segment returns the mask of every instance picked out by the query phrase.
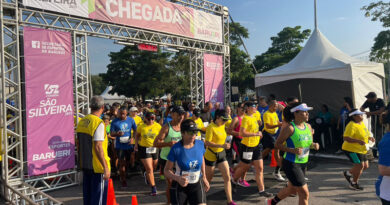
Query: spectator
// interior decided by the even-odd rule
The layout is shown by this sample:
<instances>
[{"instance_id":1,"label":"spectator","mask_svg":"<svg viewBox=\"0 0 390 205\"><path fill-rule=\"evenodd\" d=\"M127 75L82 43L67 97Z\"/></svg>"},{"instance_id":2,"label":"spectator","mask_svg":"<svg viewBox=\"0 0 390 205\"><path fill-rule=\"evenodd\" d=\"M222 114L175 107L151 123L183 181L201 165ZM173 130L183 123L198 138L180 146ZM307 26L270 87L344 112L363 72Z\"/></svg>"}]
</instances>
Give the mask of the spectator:
<instances>
[{"instance_id":1,"label":"spectator","mask_svg":"<svg viewBox=\"0 0 390 205\"><path fill-rule=\"evenodd\" d=\"M332 115L329 111L329 109L327 105L323 104L321 107L321 111L317 114L317 117L319 117L323 119L325 123L329 125L331 121Z\"/></svg>"},{"instance_id":2,"label":"spectator","mask_svg":"<svg viewBox=\"0 0 390 205\"><path fill-rule=\"evenodd\" d=\"M211 113L212 118L214 119L215 113L215 111L221 109L220 103L218 102L217 101L214 105L214 109Z\"/></svg>"},{"instance_id":3,"label":"spectator","mask_svg":"<svg viewBox=\"0 0 390 205\"><path fill-rule=\"evenodd\" d=\"M203 122L211 123L212 122L212 118L211 111L213 107L212 103L211 102L207 102L204 107L204 109L203 109L201 114L201 118Z\"/></svg>"},{"instance_id":4,"label":"spectator","mask_svg":"<svg viewBox=\"0 0 390 205\"><path fill-rule=\"evenodd\" d=\"M104 128L104 122L99 118L103 112L104 108L104 99L100 96L93 96L90 103L91 113L83 118L80 121L76 130L78 139L78 143L79 168L81 168L83 172L83 198L84 204L107 204L107 188L111 170L110 165L110 159L107 152L108 144L108 139Z\"/></svg>"},{"instance_id":5,"label":"spectator","mask_svg":"<svg viewBox=\"0 0 390 205\"><path fill-rule=\"evenodd\" d=\"M365 96L367 99L361 107L360 110L363 111L367 108L369 108L369 112L366 112L367 118L371 118L371 131L374 135L376 142L380 142L383 132L383 130L381 125L379 121L379 117L385 110L385 104L383 100L384 99L377 98L377 96L375 92L370 92ZM377 151L373 149L373 156L377 158Z\"/></svg>"},{"instance_id":6,"label":"spectator","mask_svg":"<svg viewBox=\"0 0 390 205\"><path fill-rule=\"evenodd\" d=\"M343 140L343 136L342 136L345 129L345 127L348 123L349 122L348 113L352 110L353 106L353 103L351 98L349 97L344 97L344 100L343 107L341 108L336 128L337 134L336 142L335 143L338 149L339 150L335 153L337 154L341 154L342 152L341 147Z\"/></svg>"}]
</instances>

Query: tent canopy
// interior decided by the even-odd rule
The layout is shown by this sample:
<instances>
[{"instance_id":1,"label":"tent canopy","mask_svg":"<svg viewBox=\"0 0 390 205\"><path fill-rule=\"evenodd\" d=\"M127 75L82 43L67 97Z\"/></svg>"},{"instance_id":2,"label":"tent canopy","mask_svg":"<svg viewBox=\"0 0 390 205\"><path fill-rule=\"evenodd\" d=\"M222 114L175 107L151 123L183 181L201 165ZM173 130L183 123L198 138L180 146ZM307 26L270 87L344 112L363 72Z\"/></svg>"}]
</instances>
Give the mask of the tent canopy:
<instances>
[{"instance_id":1,"label":"tent canopy","mask_svg":"<svg viewBox=\"0 0 390 205\"><path fill-rule=\"evenodd\" d=\"M121 95L120 96L116 93L112 94L108 93L112 90L112 86L108 86L102 93L100 96L102 96L104 99L105 103L107 103L111 104L115 102L123 103L127 98L125 96Z\"/></svg>"},{"instance_id":2,"label":"tent canopy","mask_svg":"<svg viewBox=\"0 0 390 205\"><path fill-rule=\"evenodd\" d=\"M343 97L351 97L354 101L356 107L360 107L365 100L365 96L368 92L373 91L377 93L378 97L383 97L383 85L384 73L383 64L379 63L367 62L356 59L344 53L337 48L317 29L315 29L304 47L296 57L288 63L264 73L257 74L255 78L255 85L257 89L258 95L268 95L272 93L281 98L292 96L298 96L302 95L302 100L318 109L323 104L327 104L334 112L339 110L343 102Z\"/></svg>"}]
</instances>

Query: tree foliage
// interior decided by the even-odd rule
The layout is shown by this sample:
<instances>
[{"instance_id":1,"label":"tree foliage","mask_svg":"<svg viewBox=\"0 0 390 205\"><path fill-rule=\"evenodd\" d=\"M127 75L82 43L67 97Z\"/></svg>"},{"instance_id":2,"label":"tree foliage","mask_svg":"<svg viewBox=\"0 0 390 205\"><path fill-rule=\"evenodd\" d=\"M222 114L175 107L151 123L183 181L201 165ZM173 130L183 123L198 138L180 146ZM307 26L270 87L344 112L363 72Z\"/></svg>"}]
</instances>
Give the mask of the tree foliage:
<instances>
[{"instance_id":1,"label":"tree foliage","mask_svg":"<svg viewBox=\"0 0 390 205\"><path fill-rule=\"evenodd\" d=\"M374 44L372 48L371 47L370 58L371 61L382 62L387 62L390 58L390 30L386 30L388 31L382 31L376 36L374 40Z\"/></svg>"},{"instance_id":2,"label":"tree foliage","mask_svg":"<svg viewBox=\"0 0 390 205\"><path fill-rule=\"evenodd\" d=\"M104 91L107 86L107 85L103 80L102 76L98 75L91 75L91 79L92 89L94 95L99 95Z\"/></svg>"},{"instance_id":3,"label":"tree foliage","mask_svg":"<svg viewBox=\"0 0 390 205\"><path fill-rule=\"evenodd\" d=\"M366 6L362 7L362 11L363 9L365 11L365 15L366 17L370 17L372 21L379 21L382 23L383 27L390 27L390 2L378 1L377 2L373 2Z\"/></svg>"},{"instance_id":4,"label":"tree foliage","mask_svg":"<svg viewBox=\"0 0 390 205\"><path fill-rule=\"evenodd\" d=\"M287 63L295 57L299 53L302 48L301 44L310 36L311 31L312 30L308 29L301 31L301 26L297 26L293 27L286 27L275 36L271 38L272 43L271 47L269 47L267 51L262 54L255 57L254 64L258 72L262 73Z\"/></svg>"}]
</instances>

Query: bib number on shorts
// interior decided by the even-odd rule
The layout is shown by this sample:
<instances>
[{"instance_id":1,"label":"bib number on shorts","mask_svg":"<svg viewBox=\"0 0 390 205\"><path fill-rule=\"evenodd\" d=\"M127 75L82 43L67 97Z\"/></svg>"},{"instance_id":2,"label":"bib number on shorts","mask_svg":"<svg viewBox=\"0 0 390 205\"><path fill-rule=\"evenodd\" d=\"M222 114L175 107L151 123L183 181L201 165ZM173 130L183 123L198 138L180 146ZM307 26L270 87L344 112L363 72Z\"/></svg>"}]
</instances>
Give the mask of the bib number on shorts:
<instances>
[{"instance_id":1,"label":"bib number on shorts","mask_svg":"<svg viewBox=\"0 0 390 205\"><path fill-rule=\"evenodd\" d=\"M298 156L300 159L306 158L309 154L310 148L303 148L302 153L302 154Z\"/></svg>"},{"instance_id":2,"label":"bib number on shorts","mask_svg":"<svg viewBox=\"0 0 390 205\"><path fill-rule=\"evenodd\" d=\"M193 184L198 182L200 177L200 171L193 171L195 172L188 171L190 172L186 171L182 171L182 175L188 175L184 177L188 178L187 179L189 184Z\"/></svg>"},{"instance_id":3,"label":"bib number on shorts","mask_svg":"<svg viewBox=\"0 0 390 205\"><path fill-rule=\"evenodd\" d=\"M253 152L243 152L243 159L248 160L252 160L253 156Z\"/></svg>"},{"instance_id":4,"label":"bib number on shorts","mask_svg":"<svg viewBox=\"0 0 390 205\"><path fill-rule=\"evenodd\" d=\"M154 147L150 147L146 148L146 153L149 154L155 154L156 152L156 148Z\"/></svg>"},{"instance_id":5,"label":"bib number on shorts","mask_svg":"<svg viewBox=\"0 0 390 205\"><path fill-rule=\"evenodd\" d=\"M123 136L119 138L121 144L122 143L129 143L130 139L130 136Z\"/></svg>"}]
</instances>

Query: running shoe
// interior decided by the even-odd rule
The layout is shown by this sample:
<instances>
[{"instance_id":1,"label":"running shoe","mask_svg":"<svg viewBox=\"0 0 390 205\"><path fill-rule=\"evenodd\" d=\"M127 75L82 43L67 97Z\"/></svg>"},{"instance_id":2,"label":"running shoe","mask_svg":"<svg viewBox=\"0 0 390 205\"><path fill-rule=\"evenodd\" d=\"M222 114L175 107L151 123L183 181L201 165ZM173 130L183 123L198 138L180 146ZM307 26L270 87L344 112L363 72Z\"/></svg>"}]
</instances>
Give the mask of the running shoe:
<instances>
[{"instance_id":1,"label":"running shoe","mask_svg":"<svg viewBox=\"0 0 390 205\"><path fill-rule=\"evenodd\" d=\"M229 205L238 205L233 201L229 203L226 204Z\"/></svg>"},{"instance_id":2,"label":"running shoe","mask_svg":"<svg viewBox=\"0 0 390 205\"><path fill-rule=\"evenodd\" d=\"M147 171L143 172L144 181L147 186L149 183L146 176L146 172Z\"/></svg>"},{"instance_id":3,"label":"running shoe","mask_svg":"<svg viewBox=\"0 0 390 205\"><path fill-rule=\"evenodd\" d=\"M349 185L349 189L350 188L353 190L359 191L363 191L365 189L358 184L356 183L352 183Z\"/></svg>"},{"instance_id":4,"label":"running shoe","mask_svg":"<svg viewBox=\"0 0 390 205\"><path fill-rule=\"evenodd\" d=\"M309 178L305 177L304 176L305 181L309 181Z\"/></svg>"},{"instance_id":5,"label":"running shoe","mask_svg":"<svg viewBox=\"0 0 390 205\"><path fill-rule=\"evenodd\" d=\"M274 178L278 181L283 182L285 181L285 177L284 179L281 174L280 173L280 172L277 173L273 172L273 174Z\"/></svg>"},{"instance_id":6,"label":"running shoe","mask_svg":"<svg viewBox=\"0 0 390 205\"><path fill-rule=\"evenodd\" d=\"M343 171L343 175L348 182L350 185L351 183L351 178L352 176L347 172L349 171Z\"/></svg>"},{"instance_id":7,"label":"running shoe","mask_svg":"<svg viewBox=\"0 0 390 205\"><path fill-rule=\"evenodd\" d=\"M152 196L156 196L157 194L157 190L155 185L154 187L153 185L152 190L150 194Z\"/></svg>"},{"instance_id":8,"label":"running shoe","mask_svg":"<svg viewBox=\"0 0 390 205\"><path fill-rule=\"evenodd\" d=\"M238 182L238 185L242 187L250 187L250 184L245 180L240 179Z\"/></svg>"},{"instance_id":9,"label":"running shoe","mask_svg":"<svg viewBox=\"0 0 390 205\"><path fill-rule=\"evenodd\" d=\"M258 193L260 197L264 197L269 198L273 197L273 194L266 191L263 191Z\"/></svg>"},{"instance_id":10,"label":"running shoe","mask_svg":"<svg viewBox=\"0 0 390 205\"><path fill-rule=\"evenodd\" d=\"M165 176L161 174L160 176L160 180L164 181L165 180Z\"/></svg>"},{"instance_id":11,"label":"running shoe","mask_svg":"<svg viewBox=\"0 0 390 205\"><path fill-rule=\"evenodd\" d=\"M340 149L336 152L334 153L336 154L342 154L344 152Z\"/></svg>"}]
</instances>

